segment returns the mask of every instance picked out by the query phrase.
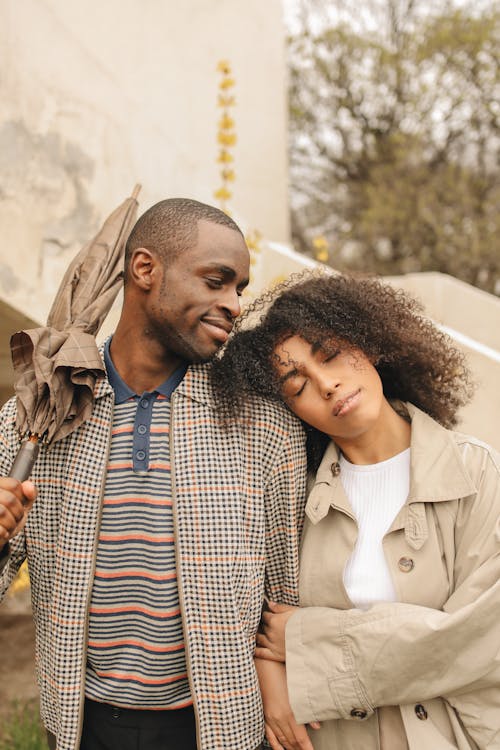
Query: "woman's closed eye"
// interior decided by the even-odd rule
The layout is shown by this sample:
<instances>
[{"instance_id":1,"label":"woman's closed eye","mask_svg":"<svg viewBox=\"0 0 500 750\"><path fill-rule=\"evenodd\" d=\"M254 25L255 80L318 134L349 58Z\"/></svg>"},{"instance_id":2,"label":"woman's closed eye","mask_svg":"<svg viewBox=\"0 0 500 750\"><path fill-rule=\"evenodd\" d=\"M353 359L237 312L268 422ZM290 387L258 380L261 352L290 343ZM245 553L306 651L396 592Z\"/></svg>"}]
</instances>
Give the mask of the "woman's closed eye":
<instances>
[{"instance_id":1,"label":"woman's closed eye","mask_svg":"<svg viewBox=\"0 0 500 750\"><path fill-rule=\"evenodd\" d=\"M300 381L289 382L285 391L284 396L286 400L294 399L300 397L304 392L307 383L307 379L304 379Z\"/></svg>"},{"instance_id":2,"label":"woman's closed eye","mask_svg":"<svg viewBox=\"0 0 500 750\"><path fill-rule=\"evenodd\" d=\"M341 352L341 351L342 350L338 349L333 352L329 353L325 353L325 355L322 361L322 364L326 364L330 362L336 358Z\"/></svg>"}]
</instances>

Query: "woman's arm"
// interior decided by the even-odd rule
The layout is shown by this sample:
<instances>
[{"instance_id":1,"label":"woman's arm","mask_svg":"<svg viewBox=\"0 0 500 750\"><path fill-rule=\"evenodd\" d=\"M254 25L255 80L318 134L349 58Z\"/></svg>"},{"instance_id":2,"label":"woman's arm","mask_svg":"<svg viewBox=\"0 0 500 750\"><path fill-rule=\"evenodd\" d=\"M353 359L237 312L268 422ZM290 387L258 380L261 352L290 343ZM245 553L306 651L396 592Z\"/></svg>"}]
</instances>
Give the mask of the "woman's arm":
<instances>
[{"instance_id":1,"label":"woman's arm","mask_svg":"<svg viewBox=\"0 0 500 750\"><path fill-rule=\"evenodd\" d=\"M478 487L477 496L462 500L455 526L455 590L441 611L404 603L377 605L366 611L307 608L294 612L286 624L286 664L290 700L297 722L335 718L360 719L371 714L375 707L417 702L433 697L446 697L456 708L469 727L469 714L472 722L471 694L495 689L497 710L500 702L500 478L495 456L487 452L474 479ZM469 445L468 450L486 450Z\"/></svg>"},{"instance_id":2,"label":"woman's arm","mask_svg":"<svg viewBox=\"0 0 500 750\"><path fill-rule=\"evenodd\" d=\"M314 750L304 726L296 723L289 701L286 680L286 671L283 664L256 658L255 663L263 701L266 735L272 750L280 750L284 747L288 750Z\"/></svg>"},{"instance_id":3,"label":"woman's arm","mask_svg":"<svg viewBox=\"0 0 500 750\"><path fill-rule=\"evenodd\" d=\"M341 611L324 608L303 608L292 615L286 627L286 663L291 706L298 722L332 719L362 719L372 714L376 707L416 702L435 697L453 695L500 685L500 629L497 622L500 609L500 581L473 603L452 614L407 604L376 605L365 612L355 610Z\"/></svg>"}]
</instances>

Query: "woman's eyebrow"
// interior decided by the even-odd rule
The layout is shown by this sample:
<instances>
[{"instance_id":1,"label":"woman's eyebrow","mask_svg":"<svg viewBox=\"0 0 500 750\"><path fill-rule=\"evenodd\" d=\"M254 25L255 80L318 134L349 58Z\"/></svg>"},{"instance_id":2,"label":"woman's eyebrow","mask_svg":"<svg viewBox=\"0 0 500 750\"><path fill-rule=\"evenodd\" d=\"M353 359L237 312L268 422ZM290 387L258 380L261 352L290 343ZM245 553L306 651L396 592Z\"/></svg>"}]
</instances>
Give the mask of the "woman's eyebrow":
<instances>
[{"instance_id":1,"label":"woman's eyebrow","mask_svg":"<svg viewBox=\"0 0 500 750\"><path fill-rule=\"evenodd\" d=\"M293 368L282 376L280 377L279 382L279 383L283 385L284 384L290 379L300 374L299 370L297 368Z\"/></svg>"}]
</instances>

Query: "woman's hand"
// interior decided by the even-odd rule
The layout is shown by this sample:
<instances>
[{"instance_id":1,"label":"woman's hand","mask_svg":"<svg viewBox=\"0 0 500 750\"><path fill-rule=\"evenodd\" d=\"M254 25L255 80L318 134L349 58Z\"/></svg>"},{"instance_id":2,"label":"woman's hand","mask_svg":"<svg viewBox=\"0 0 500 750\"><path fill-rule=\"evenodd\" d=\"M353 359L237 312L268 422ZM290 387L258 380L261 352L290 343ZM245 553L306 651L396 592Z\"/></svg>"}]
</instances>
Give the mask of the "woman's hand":
<instances>
[{"instance_id":1,"label":"woman's hand","mask_svg":"<svg viewBox=\"0 0 500 750\"><path fill-rule=\"evenodd\" d=\"M262 622L261 629L256 638L257 646L255 650L255 658L264 659L285 663L286 659L285 636L286 623L290 617L298 608L287 605L278 604L273 602L268 602L269 611L264 611L262 615Z\"/></svg>"},{"instance_id":2,"label":"woman's hand","mask_svg":"<svg viewBox=\"0 0 500 750\"><path fill-rule=\"evenodd\" d=\"M292 711L289 700L286 679L285 665L255 658L255 663L261 690L264 709L266 736L273 750L313 750L313 746L310 740L304 725L297 724ZM320 725L316 721L309 726L317 729Z\"/></svg>"}]
</instances>

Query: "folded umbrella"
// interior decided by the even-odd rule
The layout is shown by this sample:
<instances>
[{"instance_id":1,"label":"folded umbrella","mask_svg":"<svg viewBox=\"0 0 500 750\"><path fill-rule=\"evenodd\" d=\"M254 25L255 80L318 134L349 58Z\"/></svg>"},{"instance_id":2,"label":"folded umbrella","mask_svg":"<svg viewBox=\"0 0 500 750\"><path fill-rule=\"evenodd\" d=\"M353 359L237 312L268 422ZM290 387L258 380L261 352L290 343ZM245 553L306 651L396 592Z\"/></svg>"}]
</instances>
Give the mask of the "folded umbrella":
<instances>
[{"instance_id":1,"label":"folded umbrella","mask_svg":"<svg viewBox=\"0 0 500 750\"><path fill-rule=\"evenodd\" d=\"M137 214L137 196L141 188L138 184L131 195L107 219L98 233L76 256L65 273L48 316L47 326L18 332L11 337L11 351L14 370L14 387L17 399L17 426L22 442L9 475L21 481L29 477L42 442L48 445L65 437L90 417L93 408L95 383L106 374L95 338L122 284L124 248Z\"/></svg>"}]
</instances>

